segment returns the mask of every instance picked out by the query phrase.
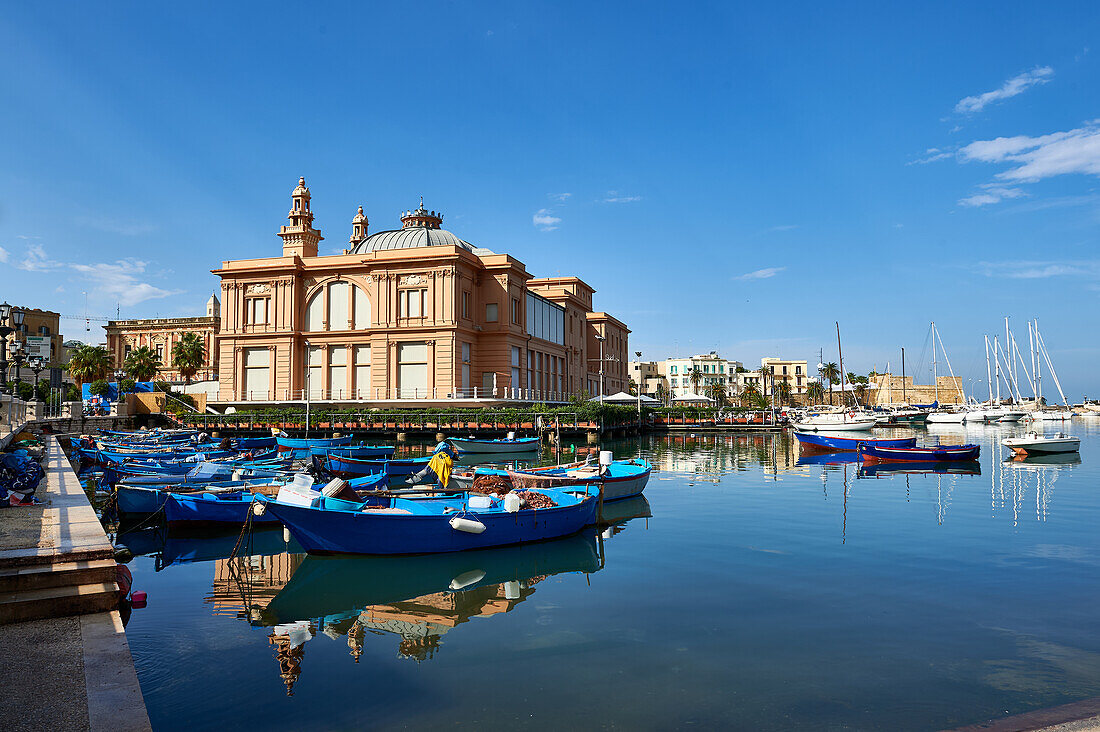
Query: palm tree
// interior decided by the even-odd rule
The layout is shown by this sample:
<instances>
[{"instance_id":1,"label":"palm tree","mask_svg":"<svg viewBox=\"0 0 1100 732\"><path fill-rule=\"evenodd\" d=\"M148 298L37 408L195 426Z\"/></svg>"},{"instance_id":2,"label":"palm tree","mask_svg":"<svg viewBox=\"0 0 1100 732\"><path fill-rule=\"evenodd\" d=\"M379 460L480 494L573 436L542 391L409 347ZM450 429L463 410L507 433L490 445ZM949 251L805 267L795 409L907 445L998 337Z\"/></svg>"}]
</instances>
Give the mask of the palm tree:
<instances>
[{"instance_id":1,"label":"palm tree","mask_svg":"<svg viewBox=\"0 0 1100 732\"><path fill-rule=\"evenodd\" d=\"M177 343L172 347L172 364L180 373L188 385L192 383L192 379L199 370L205 365L207 356L205 345L200 335L194 332L187 332L182 335Z\"/></svg>"},{"instance_id":2,"label":"palm tree","mask_svg":"<svg viewBox=\"0 0 1100 732\"><path fill-rule=\"evenodd\" d=\"M657 388L657 399L662 403L660 404L665 405L668 394L668 391L664 383L658 383Z\"/></svg>"},{"instance_id":3,"label":"palm tree","mask_svg":"<svg viewBox=\"0 0 1100 732\"><path fill-rule=\"evenodd\" d=\"M789 382L785 379L778 382L775 387L775 392L781 407L785 401L789 402L791 395L791 388Z\"/></svg>"},{"instance_id":4,"label":"palm tree","mask_svg":"<svg viewBox=\"0 0 1100 732\"><path fill-rule=\"evenodd\" d=\"M628 393L636 396L638 395L637 388L637 383L633 379L629 379L628 386Z\"/></svg>"},{"instance_id":5,"label":"palm tree","mask_svg":"<svg viewBox=\"0 0 1100 732\"><path fill-rule=\"evenodd\" d=\"M101 346L82 345L72 353L68 367L69 373L78 386L98 380L106 379L111 370L110 356L106 348Z\"/></svg>"},{"instance_id":6,"label":"palm tree","mask_svg":"<svg viewBox=\"0 0 1100 732\"><path fill-rule=\"evenodd\" d=\"M836 382L840 379L840 370L835 362L825 363L822 369L822 377L826 379L829 383L829 394L830 404L832 404L832 388Z\"/></svg>"},{"instance_id":7,"label":"palm tree","mask_svg":"<svg viewBox=\"0 0 1100 732\"><path fill-rule=\"evenodd\" d=\"M824 386L818 381L811 381L807 386L806 394L808 403L811 404L816 404L821 403L824 399Z\"/></svg>"},{"instance_id":8,"label":"palm tree","mask_svg":"<svg viewBox=\"0 0 1100 732\"><path fill-rule=\"evenodd\" d=\"M760 392L756 385L748 381L741 390L740 397L742 406L746 406L745 401L750 405L757 405L762 399Z\"/></svg>"},{"instance_id":9,"label":"palm tree","mask_svg":"<svg viewBox=\"0 0 1100 732\"><path fill-rule=\"evenodd\" d=\"M712 383L706 387L705 395L714 400L717 407L721 408L726 405L727 398L726 385L719 383Z\"/></svg>"},{"instance_id":10,"label":"palm tree","mask_svg":"<svg viewBox=\"0 0 1100 732\"><path fill-rule=\"evenodd\" d=\"M162 364L154 351L145 345L133 350L125 359L123 367L132 379L136 381L149 381L157 374Z\"/></svg>"},{"instance_id":11,"label":"palm tree","mask_svg":"<svg viewBox=\"0 0 1100 732\"><path fill-rule=\"evenodd\" d=\"M702 382L704 377L702 371L699 370L698 367L694 367L688 374L688 379L694 393L699 393L699 386Z\"/></svg>"}]
</instances>

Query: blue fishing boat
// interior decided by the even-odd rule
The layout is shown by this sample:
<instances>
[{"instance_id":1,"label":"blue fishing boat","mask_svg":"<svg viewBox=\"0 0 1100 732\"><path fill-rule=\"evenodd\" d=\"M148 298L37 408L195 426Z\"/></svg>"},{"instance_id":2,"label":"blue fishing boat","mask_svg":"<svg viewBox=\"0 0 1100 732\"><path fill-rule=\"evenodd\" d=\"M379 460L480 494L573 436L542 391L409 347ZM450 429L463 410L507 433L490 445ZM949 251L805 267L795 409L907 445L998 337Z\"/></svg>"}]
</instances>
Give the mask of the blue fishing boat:
<instances>
[{"instance_id":1,"label":"blue fishing boat","mask_svg":"<svg viewBox=\"0 0 1100 732\"><path fill-rule=\"evenodd\" d=\"M395 451L395 446L380 446L354 445L356 446L326 447L315 446L310 448L311 457L326 457L330 456L347 457L363 459L391 459Z\"/></svg>"},{"instance_id":2,"label":"blue fishing boat","mask_svg":"<svg viewBox=\"0 0 1100 732\"><path fill-rule=\"evenodd\" d=\"M289 482L294 476L287 475L280 477L259 477L236 480L221 480L210 482L187 484L136 484L122 483L117 486L114 493L117 510L120 516L130 518L156 513L164 506L168 496L174 493L200 493L204 491L223 492L268 488L274 491L277 486Z\"/></svg>"},{"instance_id":3,"label":"blue fishing boat","mask_svg":"<svg viewBox=\"0 0 1100 732\"><path fill-rule=\"evenodd\" d=\"M347 478L366 475L374 475L383 473L391 477L402 477L415 474L427 466L430 457L395 459L391 460L379 459L361 459L348 457L330 456L324 463L324 470L338 477Z\"/></svg>"},{"instance_id":4,"label":"blue fishing boat","mask_svg":"<svg viewBox=\"0 0 1100 732\"><path fill-rule=\"evenodd\" d=\"M856 451L859 445L863 444L884 447L916 447L916 437L896 438L852 437L847 434L839 435L817 432L812 433L795 430L795 435L801 446L815 450L824 451Z\"/></svg>"},{"instance_id":5,"label":"blue fishing boat","mask_svg":"<svg viewBox=\"0 0 1100 732\"><path fill-rule=\"evenodd\" d=\"M860 445L857 451L865 463L886 462L901 462L940 463L947 462L976 461L980 453L980 446L976 444L898 448L888 447L880 447L869 445Z\"/></svg>"},{"instance_id":6,"label":"blue fishing boat","mask_svg":"<svg viewBox=\"0 0 1100 732\"><path fill-rule=\"evenodd\" d=\"M256 496L273 493L288 482L285 478L263 481L255 481L237 490L224 490L217 486L232 486L230 483L214 484L207 490L183 493L176 492L168 493L164 505L166 521L170 524L184 524L196 525L227 523L239 525L246 520L251 505ZM347 486L353 492L369 494L386 488L385 475L348 481ZM368 495L362 501L363 506L384 506L389 502L389 497L373 497ZM253 521L268 522L275 521L269 512L254 516Z\"/></svg>"},{"instance_id":7,"label":"blue fishing boat","mask_svg":"<svg viewBox=\"0 0 1100 732\"><path fill-rule=\"evenodd\" d=\"M601 471L600 466L593 464L575 468L528 470L510 470L504 471L509 478L514 488L520 490L530 488L557 488L593 483L601 485L604 503L635 497L642 493L648 482L653 468L647 461L641 459L613 460Z\"/></svg>"},{"instance_id":8,"label":"blue fishing boat","mask_svg":"<svg viewBox=\"0 0 1100 732\"><path fill-rule=\"evenodd\" d=\"M284 524L298 542L310 553L365 554L412 554L453 552L546 540L570 535L595 522L598 487L590 486L585 490L560 490L547 489L509 494L502 499L456 494L440 497L391 497L387 505L375 507L333 498L317 498L317 506L302 506L258 496L257 501ZM554 503L553 507L511 510L517 498L524 499L527 494L543 495ZM471 508L470 501L485 499L486 507Z\"/></svg>"},{"instance_id":9,"label":"blue fishing boat","mask_svg":"<svg viewBox=\"0 0 1100 732\"><path fill-rule=\"evenodd\" d=\"M274 436L268 437L254 437L236 438L232 440L233 447L239 450L251 450L273 448L277 447L277 442Z\"/></svg>"},{"instance_id":10,"label":"blue fishing boat","mask_svg":"<svg viewBox=\"0 0 1100 732\"><path fill-rule=\"evenodd\" d=\"M464 453L527 453L536 451L539 447L539 441L537 437L525 438L482 439L472 438L450 438L446 440L458 451Z\"/></svg>"},{"instance_id":11,"label":"blue fishing boat","mask_svg":"<svg viewBox=\"0 0 1100 732\"><path fill-rule=\"evenodd\" d=\"M303 459L308 457L312 448L330 448L350 445L353 440L352 436L333 438L292 438L279 434L276 438L278 448L284 452L291 451L296 458Z\"/></svg>"}]
</instances>

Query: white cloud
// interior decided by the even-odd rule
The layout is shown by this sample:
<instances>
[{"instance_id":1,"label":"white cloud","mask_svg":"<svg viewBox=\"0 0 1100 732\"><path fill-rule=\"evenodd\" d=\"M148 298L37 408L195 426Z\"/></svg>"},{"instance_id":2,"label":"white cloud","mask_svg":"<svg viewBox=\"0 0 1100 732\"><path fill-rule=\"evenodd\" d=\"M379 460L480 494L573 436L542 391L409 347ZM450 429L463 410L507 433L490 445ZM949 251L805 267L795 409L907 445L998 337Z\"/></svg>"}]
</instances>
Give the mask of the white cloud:
<instances>
[{"instance_id":1,"label":"white cloud","mask_svg":"<svg viewBox=\"0 0 1100 732\"><path fill-rule=\"evenodd\" d=\"M785 270L787 267L770 267L768 268L764 268L743 274L733 278L736 280L745 280L768 279Z\"/></svg>"},{"instance_id":2,"label":"white cloud","mask_svg":"<svg viewBox=\"0 0 1100 732\"><path fill-rule=\"evenodd\" d=\"M146 273L147 262L127 257L112 263L76 264L68 264L69 267L91 282L95 291L123 305L130 306L152 299L162 298L181 293L181 290L167 290L142 281L138 276Z\"/></svg>"},{"instance_id":3,"label":"white cloud","mask_svg":"<svg viewBox=\"0 0 1100 732\"><path fill-rule=\"evenodd\" d=\"M555 201L559 203L564 203L574 194L567 192L563 193L553 193L547 194L548 198Z\"/></svg>"},{"instance_id":4,"label":"white cloud","mask_svg":"<svg viewBox=\"0 0 1100 732\"><path fill-rule=\"evenodd\" d=\"M1083 174L1100 176L1100 121L1094 120L1076 129L1034 137L1025 136L1003 137L990 140L975 141L959 150L963 160L993 163L1010 163L1013 167L996 175L998 179L1015 182L1034 182L1050 177L1067 174Z\"/></svg>"},{"instance_id":5,"label":"white cloud","mask_svg":"<svg viewBox=\"0 0 1100 732\"><path fill-rule=\"evenodd\" d=\"M771 227L766 231L770 232L779 232L790 231L798 228L798 225L789 224L787 225L779 225Z\"/></svg>"},{"instance_id":6,"label":"white cloud","mask_svg":"<svg viewBox=\"0 0 1100 732\"><path fill-rule=\"evenodd\" d=\"M81 279L91 283L90 290L106 300L129 306L148 300L166 297L184 292L180 290L169 290L154 286L139 276L146 274L147 263L133 258L122 259L112 263L68 263L51 259L41 245L32 244L27 247L26 257L15 264L17 268L31 272L47 272L62 269L71 270ZM5 259L9 254L4 250Z\"/></svg>"},{"instance_id":7,"label":"white cloud","mask_svg":"<svg viewBox=\"0 0 1100 732\"><path fill-rule=\"evenodd\" d=\"M632 195L618 195L618 191L609 191L607 196L602 200L606 203L630 203L642 200L642 196Z\"/></svg>"},{"instance_id":8,"label":"white cloud","mask_svg":"<svg viewBox=\"0 0 1100 732\"><path fill-rule=\"evenodd\" d=\"M8 262L9 258L9 252L1 246L0 249L0 263L4 263Z\"/></svg>"},{"instance_id":9,"label":"white cloud","mask_svg":"<svg viewBox=\"0 0 1100 732\"><path fill-rule=\"evenodd\" d=\"M961 114L972 114L980 111L989 104L1016 96L1033 86L1047 83L1054 72L1052 68L1047 66L1032 69L1008 80L998 89L974 96L965 97L956 104L955 111Z\"/></svg>"},{"instance_id":10,"label":"white cloud","mask_svg":"<svg viewBox=\"0 0 1100 732\"><path fill-rule=\"evenodd\" d=\"M987 277L1001 277L1013 279L1043 279L1055 277L1078 277L1095 278L1100 277L1100 260L1043 261L1018 260L999 262L979 262L976 269Z\"/></svg>"},{"instance_id":11,"label":"white cloud","mask_svg":"<svg viewBox=\"0 0 1100 732\"><path fill-rule=\"evenodd\" d=\"M43 272L52 270L63 266L62 263L57 262L50 259L41 245L36 244L32 244L27 247L26 255L23 261L15 263L17 268L33 272Z\"/></svg>"},{"instance_id":12,"label":"white cloud","mask_svg":"<svg viewBox=\"0 0 1100 732\"><path fill-rule=\"evenodd\" d=\"M1023 191L1017 188L1011 188L987 184L983 187L983 191L981 192L959 200L958 204L967 207L978 207L995 203L1008 199L1020 198L1026 195Z\"/></svg>"},{"instance_id":13,"label":"white cloud","mask_svg":"<svg viewBox=\"0 0 1100 732\"><path fill-rule=\"evenodd\" d=\"M557 224L561 222L561 218L553 215L549 209L542 208L532 216L532 223L542 231L552 231L558 228Z\"/></svg>"},{"instance_id":14,"label":"white cloud","mask_svg":"<svg viewBox=\"0 0 1100 732\"><path fill-rule=\"evenodd\" d=\"M954 157L956 152L944 150L937 148L930 148L925 151L924 157L909 162L907 165L921 164L925 164L953 157Z\"/></svg>"}]
</instances>

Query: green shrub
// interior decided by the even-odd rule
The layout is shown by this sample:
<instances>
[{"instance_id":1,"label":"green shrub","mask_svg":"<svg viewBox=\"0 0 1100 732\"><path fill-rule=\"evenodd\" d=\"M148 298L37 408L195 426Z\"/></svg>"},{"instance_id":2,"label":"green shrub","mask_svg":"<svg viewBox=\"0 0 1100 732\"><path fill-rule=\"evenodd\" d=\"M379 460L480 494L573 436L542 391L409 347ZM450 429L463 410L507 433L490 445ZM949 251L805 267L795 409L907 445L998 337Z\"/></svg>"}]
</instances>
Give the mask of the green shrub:
<instances>
[{"instance_id":1,"label":"green shrub","mask_svg":"<svg viewBox=\"0 0 1100 732\"><path fill-rule=\"evenodd\" d=\"M106 397L109 393L109 385L107 381L103 380L95 380L90 386L89 390L92 395Z\"/></svg>"}]
</instances>

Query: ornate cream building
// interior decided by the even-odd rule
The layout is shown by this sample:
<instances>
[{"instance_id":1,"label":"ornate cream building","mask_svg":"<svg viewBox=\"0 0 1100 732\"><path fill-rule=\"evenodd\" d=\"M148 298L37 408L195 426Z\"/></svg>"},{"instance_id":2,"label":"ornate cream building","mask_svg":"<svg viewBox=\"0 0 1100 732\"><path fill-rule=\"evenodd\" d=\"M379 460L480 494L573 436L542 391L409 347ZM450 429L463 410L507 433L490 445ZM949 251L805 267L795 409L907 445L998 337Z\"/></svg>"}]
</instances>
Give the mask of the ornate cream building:
<instances>
[{"instance_id":1,"label":"ornate cream building","mask_svg":"<svg viewBox=\"0 0 1100 732\"><path fill-rule=\"evenodd\" d=\"M401 228L370 233L362 206L353 219L349 248L336 255L319 256L320 231L315 228L309 192L303 177L292 193L288 221L277 234L283 239L281 257L226 261L213 272L222 279L222 320L218 339L221 402L274 402L309 398L337 402L434 401L500 399L559 402L583 391L596 395L602 365L606 395L626 388L629 328L610 314L592 311L593 288L576 277L534 278L517 258L475 246L441 227L443 214L420 207L401 216Z\"/></svg>"},{"instance_id":2,"label":"ornate cream building","mask_svg":"<svg viewBox=\"0 0 1100 732\"><path fill-rule=\"evenodd\" d=\"M164 366L159 370L157 378L172 382L183 381L182 375L172 366L172 349L185 332L195 332L201 337L206 347L207 360L203 367L194 377L195 381L218 380L218 356L216 339L220 326L220 303L216 295L211 295L206 304L206 315L200 317L135 319L109 321L105 327L108 351L111 355L113 368L120 369L131 350L145 346L154 351Z\"/></svg>"}]
</instances>

